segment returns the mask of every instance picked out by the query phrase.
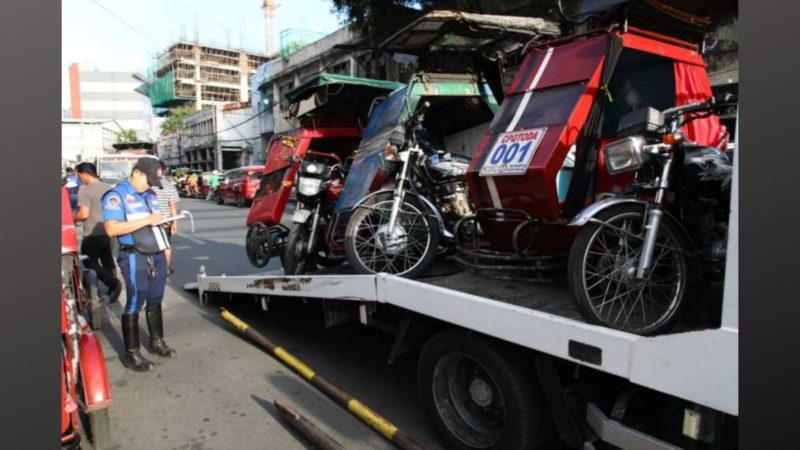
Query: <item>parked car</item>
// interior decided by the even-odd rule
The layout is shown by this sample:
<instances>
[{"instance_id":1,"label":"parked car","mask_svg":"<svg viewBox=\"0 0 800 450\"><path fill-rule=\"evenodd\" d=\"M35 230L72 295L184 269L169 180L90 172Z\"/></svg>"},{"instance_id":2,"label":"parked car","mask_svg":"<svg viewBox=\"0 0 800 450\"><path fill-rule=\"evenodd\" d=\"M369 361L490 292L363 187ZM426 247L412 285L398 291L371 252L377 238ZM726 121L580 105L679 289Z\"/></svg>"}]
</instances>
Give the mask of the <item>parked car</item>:
<instances>
[{"instance_id":1,"label":"parked car","mask_svg":"<svg viewBox=\"0 0 800 450\"><path fill-rule=\"evenodd\" d=\"M218 204L222 204L226 202L232 202L240 207L249 206L254 198L264 171L264 166L246 166L230 170L224 173L216 191L216 200Z\"/></svg>"}]
</instances>

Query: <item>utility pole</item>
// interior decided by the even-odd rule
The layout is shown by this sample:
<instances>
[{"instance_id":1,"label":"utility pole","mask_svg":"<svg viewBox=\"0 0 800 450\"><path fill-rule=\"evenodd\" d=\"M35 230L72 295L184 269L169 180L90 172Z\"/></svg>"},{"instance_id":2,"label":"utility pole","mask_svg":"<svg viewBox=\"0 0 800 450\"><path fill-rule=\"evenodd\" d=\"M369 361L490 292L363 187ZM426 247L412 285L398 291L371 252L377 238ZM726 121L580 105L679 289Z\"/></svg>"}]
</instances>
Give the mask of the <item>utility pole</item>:
<instances>
[{"instance_id":1,"label":"utility pole","mask_svg":"<svg viewBox=\"0 0 800 450\"><path fill-rule=\"evenodd\" d=\"M275 47L273 25L274 13L278 6L278 4L273 0L263 0L262 7L265 13L266 43L266 54L270 57L276 55Z\"/></svg>"}]
</instances>

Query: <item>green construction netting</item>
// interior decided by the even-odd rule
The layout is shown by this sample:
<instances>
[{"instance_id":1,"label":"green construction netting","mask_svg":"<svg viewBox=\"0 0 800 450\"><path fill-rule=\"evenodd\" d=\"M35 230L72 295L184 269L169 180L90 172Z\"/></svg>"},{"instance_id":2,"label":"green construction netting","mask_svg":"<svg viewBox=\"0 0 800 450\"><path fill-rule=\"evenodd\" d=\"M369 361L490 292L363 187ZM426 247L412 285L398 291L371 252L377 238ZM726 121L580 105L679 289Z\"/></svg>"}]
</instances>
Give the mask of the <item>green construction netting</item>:
<instances>
[{"instance_id":1,"label":"green construction netting","mask_svg":"<svg viewBox=\"0 0 800 450\"><path fill-rule=\"evenodd\" d=\"M285 57L299 50L309 44L325 36L325 34L306 30L292 29L286 29L281 31L279 36L280 44L280 56Z\"/></svg>"},{"instance_id":2,"label":"green construction netting","mask_svg":"<svg viewBox=\"0 0 800 450\"><path fill-rule=\"evenodd\" d=\"M174 77L171 71L163 76L158 78L151 78L148 90L148 97L150 98L151 104L155 106L165 104L175 99Z\"/></svg>"}]
</instances>

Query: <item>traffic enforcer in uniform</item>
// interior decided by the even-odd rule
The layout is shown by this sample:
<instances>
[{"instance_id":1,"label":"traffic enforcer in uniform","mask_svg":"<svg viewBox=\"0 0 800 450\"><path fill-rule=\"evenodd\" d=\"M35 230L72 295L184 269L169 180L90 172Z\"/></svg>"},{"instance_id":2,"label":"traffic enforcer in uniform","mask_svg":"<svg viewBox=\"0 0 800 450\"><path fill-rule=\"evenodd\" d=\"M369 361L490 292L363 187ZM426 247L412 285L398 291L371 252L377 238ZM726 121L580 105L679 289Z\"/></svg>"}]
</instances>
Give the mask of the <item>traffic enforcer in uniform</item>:
<instances>
[{"instance_id":1,"label":"traffic enforcer in uniform","mask_svg":"<svg viewBox=\"0 0 800 450\"><path fill-rule=\"evenodd\" d=\"M142 356L139 350L140 345L138 327L139 313L144 305L150 338L148 350L152 353L169 358L175 356L175 350L168 347L163 338L162 302L167 276L167 266L164 250L169 248L169 242L162 227L157 226L161 220L156 194L150 190L151 186L161 187L161 168L157 159L141 158L133 168L129 179L121 182L103 196L103 216L107 235L116 236L120 245L117 261L125 281L127 301L122 316L122 327L125 352L123 365L136 371L148 371L154 368L153 363Z\"/></svg>"}]
</instances>

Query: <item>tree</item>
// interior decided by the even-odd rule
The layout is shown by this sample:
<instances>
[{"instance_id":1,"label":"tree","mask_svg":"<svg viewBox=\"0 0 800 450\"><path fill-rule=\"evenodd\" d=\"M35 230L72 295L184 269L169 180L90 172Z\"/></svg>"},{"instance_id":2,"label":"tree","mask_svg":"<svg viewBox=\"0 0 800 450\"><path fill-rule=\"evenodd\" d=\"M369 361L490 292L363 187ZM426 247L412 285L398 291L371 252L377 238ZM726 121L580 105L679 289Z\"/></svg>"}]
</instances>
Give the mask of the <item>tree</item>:
<instances>
[{"instance_id":1,"label":"tree","mask_svg":"<svg viewBox=\"0 0 800 450\"><path fill-rule=\"evenodd\" d=\"M184 120L188 117L198 111L192 106L183 106L170 109L169 115L163 123L161 129L161 135L164 136L178 132L183 126Z\"/></svg>"},{"instance_id":2,"label":"tree","mask_svg":"<svg viewBox=\"0 0 800 450\"><path fill-rule=\"evenodd\" d=\"M343 23L350 23L362 36L378 40L387 37L412 21L415 17L433 10L452 10L475 13L539 17L552 19L556 18L555 5L555 0L535 0L527 2L516 1L516 6L510 6L501 0L362 0L332 0L333 6L331 10L342 18Z\"/></svg>"},{"instance_id":3,"label":"tree","mask_svg":"<svg viewBox=\"0 0 800 450\"><path fill-rule=\"evenodd\" d=\"M125 129L118 133L116 139L116 143L123 143L138 142L139 139L136 131L132 129Z\"/></svg>"}]
</instances>

